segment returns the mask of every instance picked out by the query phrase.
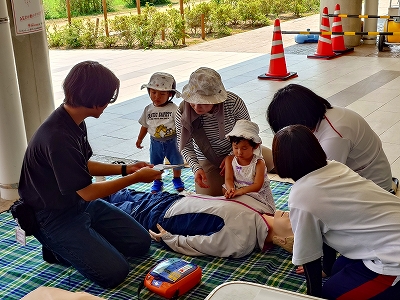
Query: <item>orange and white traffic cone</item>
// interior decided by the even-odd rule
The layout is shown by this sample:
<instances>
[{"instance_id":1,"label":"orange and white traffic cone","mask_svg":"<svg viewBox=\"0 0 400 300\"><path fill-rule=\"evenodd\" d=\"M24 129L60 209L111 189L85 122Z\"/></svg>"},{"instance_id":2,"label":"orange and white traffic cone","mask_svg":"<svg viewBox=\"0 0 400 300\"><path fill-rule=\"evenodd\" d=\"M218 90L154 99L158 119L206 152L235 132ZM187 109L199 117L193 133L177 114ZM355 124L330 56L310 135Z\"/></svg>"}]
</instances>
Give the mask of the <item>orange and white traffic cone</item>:
<instances>
[{"instance_id":1,"label":"orange and white traffic cone","mask_svg":"<svg viewBox=\"0 0 400 300\"><path fill-rule=\"evenodd\" d=\"M333 51L332 46L331 36L329 35L324 35L320 34L317 47L317 51L312 55L308 55L307 58L329 59L336 57L336 55ZM330 24L328 14L328 8L324 6L322 17L320 29L321 32L329 32L330 30Z\"/></svg>"},{"instance_id":2,"label":"orange and white traffic cone","mask_svg":"<svg viewBox=\"0 0 400 300\"><path fill-rule=\"evenodd\" d=\"M338 53L343 54L354 50L354 48L346 48L344 41L344 36L342 35L334 35L334 33L331 37L332 43L332 48L335 53ZM335 32L343 32L342 24L341 21L341 17L337 16L336 15L333 19L332 28L332 33ZM340 12L340 5L336 4L334 14L339 16Z\"/></svg>"},{"instance_id":3,"label":"orange and white traffic cone","mask_svg":"<svg viewBox=\"0 0 400 300\"><path fill-rule=\"evenodd\" d=\"M268 73L258 76L259 79L274 80L285 80L296 77L298 76L296 72L289 72L287 71L283 45L282 40L282 36L280 26L280 20L276 19L274 23L274 27L273 38L271 49L271 55L269 69Z\"/></svg>"}]
</instances>

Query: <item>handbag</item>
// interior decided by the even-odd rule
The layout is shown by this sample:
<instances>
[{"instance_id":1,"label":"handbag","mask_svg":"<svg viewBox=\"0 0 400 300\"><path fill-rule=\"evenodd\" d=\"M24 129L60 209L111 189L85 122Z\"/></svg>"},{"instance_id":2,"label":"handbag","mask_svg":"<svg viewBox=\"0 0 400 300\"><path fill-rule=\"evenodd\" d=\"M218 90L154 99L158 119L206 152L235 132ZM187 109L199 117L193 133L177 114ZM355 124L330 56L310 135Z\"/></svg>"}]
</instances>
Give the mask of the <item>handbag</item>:
<instances>
[{"instance_id":1,"label":"handbag","mask_svg":"<svg viewBox=\"0 0 400 300\"><path fill-rule=\"evenodd\" d=\"M16 221L20 228L24 230L26 236L30 236L34 234L39 230L39 226L37 221L36 218L34 209L23 201L22 199L19 199L12 204L9 210Z\"/></svg>"}]
</instances>

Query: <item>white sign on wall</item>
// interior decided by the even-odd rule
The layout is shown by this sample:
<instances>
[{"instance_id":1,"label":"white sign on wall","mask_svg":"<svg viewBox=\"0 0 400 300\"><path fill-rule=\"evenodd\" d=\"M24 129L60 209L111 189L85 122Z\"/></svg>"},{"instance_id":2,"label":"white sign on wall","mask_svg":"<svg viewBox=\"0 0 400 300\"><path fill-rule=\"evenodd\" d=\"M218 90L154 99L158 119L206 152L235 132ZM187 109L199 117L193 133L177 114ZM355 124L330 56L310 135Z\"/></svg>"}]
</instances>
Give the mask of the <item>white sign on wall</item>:
<instances>
[{"instance_id":1,"label":"white sign on wall","mask_svg":"<svg viewBox=\"0 0 400 300\"><path fill-rule=\"evenodd\" d=\"M33 33L43 31L45 26L44 21L43 12L43 8L41 0L11 0L13 11L14 22L15 24L16 35L21 35Z\"/></svg>"}]
</instances>

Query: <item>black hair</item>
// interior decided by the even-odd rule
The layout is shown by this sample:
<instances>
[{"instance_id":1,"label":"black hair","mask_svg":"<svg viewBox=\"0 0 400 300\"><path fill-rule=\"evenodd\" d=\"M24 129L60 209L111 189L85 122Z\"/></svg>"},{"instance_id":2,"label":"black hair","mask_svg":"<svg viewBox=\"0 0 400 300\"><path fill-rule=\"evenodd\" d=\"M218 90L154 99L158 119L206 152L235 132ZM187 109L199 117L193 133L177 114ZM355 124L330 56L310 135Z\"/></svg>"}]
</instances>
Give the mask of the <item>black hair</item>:
<instances>
[{"instance_id":1,"label":"black hair","mask_svg":"<svg viewBox=\"0 0 400 300\"><path fill-rule=\"evenodd\" d=\"M84 61L75 65L70 71L64 81L63 86L65 96L64 103L74 107L83 107L92 108L98 106L104 106L107 104L115 102L119 92L120 82L113 72L99 63L94 61Z\"/></svg>"},{"instance_id":2,"label":"black hair","mask_svg":"<svg viewBox=\"0 0 400 300\"><path fill-rule=\"evenodd\" d=\"M301 125L290 125L278 131L273 138L272 151L274 166L277 174L283 178L291 178L296 181L307 174L327 165L327 157L319 142L312 132L305 126Z\"/></svg>"},{"instance_id":3,"label":"black hair","mask_svg":"<svg viewBox=\"0 0 400 300\"><path fill-rule=\"evenodd\" d=\"M229 139L231 144L235 143L236 144L240 143L240 141L245 140L247 140L252 148L257 148L257 147L259 144L250 139L247 139L243 137L233 136L229 136Z\"/></svg>"},{"instance_id":4,"label":"black hair","mask_svg":"<svg viewBox=\"0 0 400 300\"><path fill-rule=\"evenodd\" d=\"M299 124L306 126L311 130L315 129L317 125L324 116L327 109L331 109L332 105L325 99L319 96L309 89L303 86L296 84L290 84L280 89L275 93L271 102L268 107L266 115L267 120L273 132L276 132L285 127L290 125Z\"/></svg>"}]
</instances>

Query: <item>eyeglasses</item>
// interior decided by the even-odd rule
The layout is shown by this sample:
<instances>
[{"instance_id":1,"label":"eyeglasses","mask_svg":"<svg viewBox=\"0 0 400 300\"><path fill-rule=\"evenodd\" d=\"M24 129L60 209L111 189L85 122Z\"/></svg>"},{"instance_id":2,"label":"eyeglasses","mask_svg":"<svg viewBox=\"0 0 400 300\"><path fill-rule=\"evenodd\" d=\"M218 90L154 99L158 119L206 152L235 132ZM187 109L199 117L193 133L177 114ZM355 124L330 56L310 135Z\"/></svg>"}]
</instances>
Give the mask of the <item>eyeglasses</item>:
<instances>
[{"instance_id":1,"label":"eyeglasses","mask_svg":"<svg viewBox=\"0 0 400 300\"><path fill-rule=\"evenodd\" d=\"M117 99L119 92L119 87L114 93L114 94L109 102L110 103L114 103Z\"/></svg>"}]
</instances>

